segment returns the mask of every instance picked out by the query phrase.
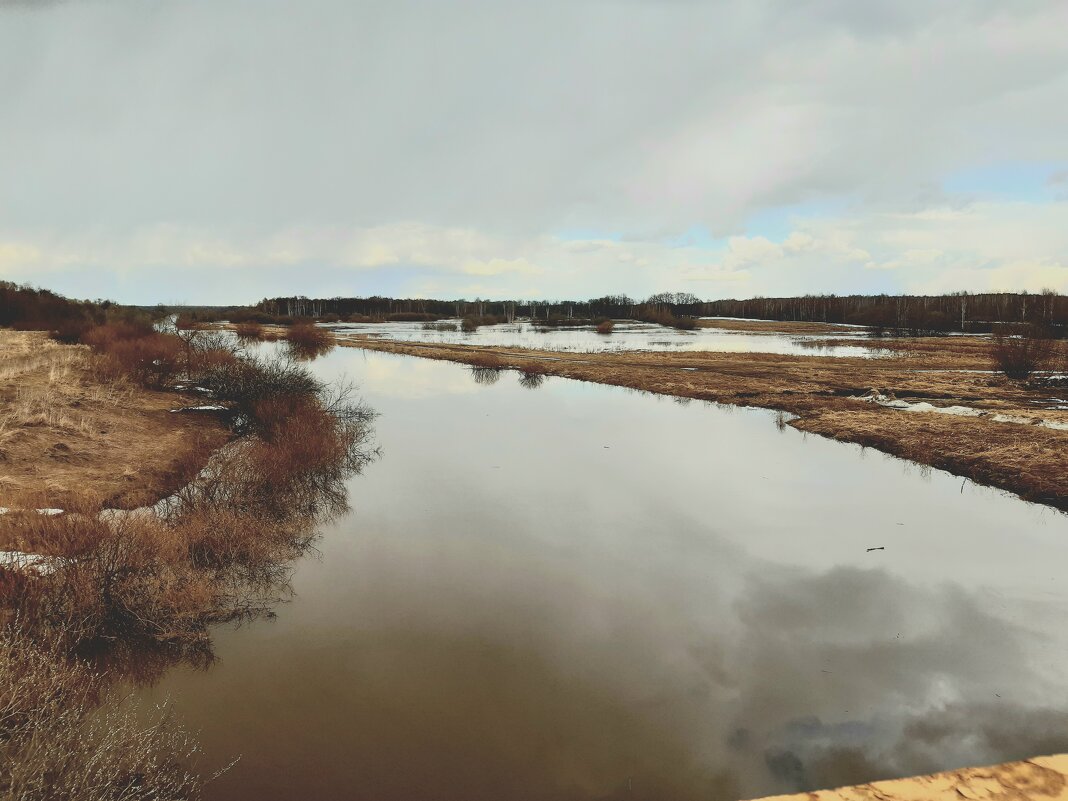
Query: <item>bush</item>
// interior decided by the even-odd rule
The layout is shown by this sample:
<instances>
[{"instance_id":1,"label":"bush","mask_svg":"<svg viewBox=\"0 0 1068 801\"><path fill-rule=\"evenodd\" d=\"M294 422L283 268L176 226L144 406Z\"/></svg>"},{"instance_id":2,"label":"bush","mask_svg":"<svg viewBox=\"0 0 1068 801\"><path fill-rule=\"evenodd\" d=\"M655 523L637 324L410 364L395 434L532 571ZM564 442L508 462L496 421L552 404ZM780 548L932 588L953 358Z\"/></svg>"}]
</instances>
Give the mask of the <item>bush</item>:
<instances>
[{"instance_id":1,"label":"bush","mask_svg":"<svg viewBox=\"0 0 1068 801\"><path fill-rule=\"evenodd\" d=\"M310 323L299 323L290 327L286 334L286 339L295 355L302 357L309 357L321 355L331 349L334 343L333 337L329 332Z\"/></svg>"},{"instance_id":2,"label":"bush","mask_svg":"<svg viewBox=\"0 0 1068 801\"><path fill-rule=\"evenodd\" d=\"M682 330L693 330L697 328L697 320L691 317L677 317L668 308L640 307L636 318L644 322L670 327Z\"/></svg>"},{"instance_id":3,"label":"bush","mask_svg":"<svg viewBox=\"0 0 1068 801\"><path fill-rule=\"evenodd\" d=\"M239 339L246 341L259 341L264 339L264 329L262 324L254 320L250 320L245 322L237 323L234 327L235 333Z\"/></svg>"},{"instance_id":4,"label":"bush","mask_svg":"<svg viewBox=\"0 0 1068 801\"><path fill-rule=\"evenodd\" d=\"M463 318L461 322L461 330L468 333L475 332L480 326L489 325L493 325L506 322L506 318L502 316L490 315L477 316L475 315L470 315Z\"/></svg>"},{"instance_id":5,"label":"bush","mask_svg":"<svg viewBox=\"0 0 1068 801\"><path fill-rule=\"evenodd\" d=\"M183 343L176 336L155 331L150 325L125 322L118 322L91 327L80 338L95 351L105 356L100 367L106 374L127 376L145 386L160 388L167 386L177 374L183 361Z\"/></svg>"},{"instance_id":6,"label":"bush","mask_svg":"<svg viewBox=\"0 0 1068 801\"><path fill-rule=\"evenodd\" d=\"M323 390L323 386L305 367L290 359L268 359L248 357L212 366L198 377L199 384L212 391L217 399L235 404L243 412L255 419L254 411L257 404L270 399L301 398L315 397Z\"/></svg>"},{"instance_id":7,"label":"bush","mask_svg":"<svg viewBox=\"0 0 1068 801\"><path fill-rule=\"evenodd\" d=\"M1008 378L1016 380L1027 380L1034 372L1046 369L1050 366L1054 355L1054 348L1050 339L1043 337L1041 332L1029 326L1019 334L1014 335L1006 332L1005 328L999 328L995 333L992 344L991 353L996 368Z\"/></svg>"},{"instance_id":8,"label":"bush","mask_svg":"<svg viewBox=\"0 0 1068 801\"><path fill-rule=\"evenodd\" d=\"M607 335L613 332L615 324L613 320L605 320L597 325L596 332L599 334Z\"/></svg>"},{"instance_id":9,"label":"bush","mask_svg":"<svg viewBox=\"0 0 1068 801\"><path fill-rule=\"evenodd\" d=\"M0 634L0 783L2 798L24 801L108 801L139 798L179 801L199 796L202 782L187 766L198 749L170 720L164 710L148 721L142 720L132 700L109 696L100 678L84 663L69 659L54 645L39 643L19 628L8 626ZM97 705L109 701L106 712L96 712Z\"/></svg>"}]
</instances>

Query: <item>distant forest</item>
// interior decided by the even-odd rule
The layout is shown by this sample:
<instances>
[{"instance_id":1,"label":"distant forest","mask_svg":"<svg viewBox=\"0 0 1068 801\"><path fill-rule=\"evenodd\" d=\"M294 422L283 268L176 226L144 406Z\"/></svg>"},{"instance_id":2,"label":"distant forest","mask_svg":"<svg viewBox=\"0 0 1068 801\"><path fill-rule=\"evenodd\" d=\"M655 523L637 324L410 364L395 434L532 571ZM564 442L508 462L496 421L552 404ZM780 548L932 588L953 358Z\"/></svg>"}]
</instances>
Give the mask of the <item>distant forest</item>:
<instances>
[{"instance_id":1,"label":"distant forest","mask_svg":"<svg viewBox=\"0 0 1068 801\"><path fill-rule=\"evenodd\" d=\"M1068 333L1068 297L1049 290L1041 293L957 293L942 295L811 295L799 297L736 299L705 301L687 293L663 293L639 300L623 295L609 295L588 300L562 301L396 299L383 296L315 299L300 296L265 299L253 306L221 307L126 307L105 301L73 301L50 291L0 281L0 327L70 331L72 339L80 327L138 313L158 317L174 311L194 321L229 319L235 322L248 320L286 324L303 319L330 321L428 321L456 317L477 320L482 324L528 318L550 325L579 324L611 319L643 320L681 327L693 327L695 317L722 317L867 325L876 333L919 335L957 332L988 333L996 326L1027 326L1059 337Z\"/></svg>"},{"instance_id":2,"label":"distant forest","mask_svg":"<svg viewBox=\"0 0 1068 801\"><path fill-rule=\"evenodd\" d=\"M639 301L624 295L612 295L581 301L458 300L402 299L383 297L313 299L299 296L265 299L255 306L257 312L274 318L299 317L369 320L437 319L443 317L497 317L507 320L527 318L549 321L579 319L648 319L651 311L668 313L677 317L725 317L866 325L878 330L916 335L961 331L977 333L990 332L996 324L1027 324L1062 332L1068 324L1068 297L1049 290L1039 294L1019 293L957 293L941 295L809 295L798 297L735 299L703 301L688 293L662 293Z\"/></svg>"}]
</instances>

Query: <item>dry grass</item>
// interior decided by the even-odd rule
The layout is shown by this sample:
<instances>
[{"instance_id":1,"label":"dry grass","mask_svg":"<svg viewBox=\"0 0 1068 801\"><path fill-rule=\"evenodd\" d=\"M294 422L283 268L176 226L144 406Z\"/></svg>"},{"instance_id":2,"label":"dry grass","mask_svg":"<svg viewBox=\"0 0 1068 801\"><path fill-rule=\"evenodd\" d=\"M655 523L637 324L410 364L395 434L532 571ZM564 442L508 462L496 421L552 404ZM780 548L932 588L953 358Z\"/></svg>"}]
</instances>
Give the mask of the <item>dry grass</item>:
<instances>
[{"instance_id":1,"label":"dry grass","mask_svg":"<svg viewBox=\"0 0 1068 801\"><path fill-rule=\"evenodd\" d=\"M132 801L136 799L180 801L198 796L203 781L188 769L197 748L173 723L165 710L159 710L146 722L129 700L111 696L103 682L88 666L30 638L18 625L0 629L0 801Z\"/></svg>"},{"instance_id":2,"label":"dry grass","mask_svg":"<svg viewBox=\"0 0 1068 801\"><path fill-rule=\"evenodd\" d=\"M797 416L788 425L836 439L865 445L1017 493L1025 498L1068 510L1068 431L996 421L991 417L957 417L945 414L904 412L865 403L857 399L874 387L882 393L941 406L962 405L1010 415L1068 423L1068 412L1041 408L1038 403L1064 391L1011 381L994 374L990 340L971 337L941 337L872 343L897 353L893 358L876 359L697 352L574 353L386 341L355 337L341 341L342 345L484 366L505 367L721 403L777 409ZM1064 343L1059 344L1059 359L1064 359Z\"/></svg>"},{"instance_id":3,"label":"dry grass","mask_svg":"<svg viewBox=\"0 0 1068 801\"><path fill-rule=\"evenodd\" d=\"M87 492L124 508L154 501L172 487L172 468L203 436L217 446L228 437L222 426L208 418L174 414L169 411L184 402L173 393L153 391L137 386L122 374L114 372L86 347L61 344L48 339L42 332L0 332L0 506L18 506L13 500L20 496L36 496L41 506L65 508L69 498Z\"/></svg>"}]
</instances>

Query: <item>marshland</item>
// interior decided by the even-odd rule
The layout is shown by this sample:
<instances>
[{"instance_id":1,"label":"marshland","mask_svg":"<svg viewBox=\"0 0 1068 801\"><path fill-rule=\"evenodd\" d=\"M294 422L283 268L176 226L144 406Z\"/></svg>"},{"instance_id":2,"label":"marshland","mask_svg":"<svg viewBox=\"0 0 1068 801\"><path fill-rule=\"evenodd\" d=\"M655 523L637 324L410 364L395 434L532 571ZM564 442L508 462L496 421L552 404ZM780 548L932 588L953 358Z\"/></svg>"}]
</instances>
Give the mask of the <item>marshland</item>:
<instances>
[{"instance_id":1,"label":"marshland","mask_svg":"<svg viewBox=\"0 0 1068 801\"><path fill-rule=\"evenodd\" d=\"M1068 4L1063 0L685 0L359 0L0 0L0 801L1068 801L1068 111Z\"/></svg>"},{"instance_id":2,"label":"marshland","mask_svg":"<svg viewBox=\"0 0 1068 801\"><path fill-rule=\"evenodd\" d=\"M989 334L866 326L834 319L784 321L690 314L680 305L659 316L526 318L516 312L345 322L328 313L280 319L270 307L141 309L70 301L47 292L6 285L0 347L2 461L0 691L4 798L360 798L745 798L908 776L1068 751L1064 570L1068 548L1063 447L1068 428L1062 389L1066 353L1057 315L998 323ZM628 348L575 347L577 335L596 342L629 334Z\"/></svg>"}]
</instances>

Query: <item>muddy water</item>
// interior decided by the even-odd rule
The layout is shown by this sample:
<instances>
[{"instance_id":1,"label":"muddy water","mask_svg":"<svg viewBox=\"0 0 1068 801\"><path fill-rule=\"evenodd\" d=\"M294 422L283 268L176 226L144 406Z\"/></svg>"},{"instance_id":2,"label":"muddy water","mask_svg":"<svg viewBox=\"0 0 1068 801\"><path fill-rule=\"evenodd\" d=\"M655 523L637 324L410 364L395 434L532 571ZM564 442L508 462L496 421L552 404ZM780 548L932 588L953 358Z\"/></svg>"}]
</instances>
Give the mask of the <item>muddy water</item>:
<instances>
[{"instance_id":1,"label":"muddy water","mask_svg":"<svg viewBox=\"0 0 1068 801\"><path fill-rule=\"evenodd\" d=\"M560 379L521 383L517 373L478 377L459 365L340 348L313 365L322 376L349 375L381 414L376 427L383 457L350 483L354 513L323 531L321 558L302 561L295 576L296 598L274 620L216 632L217 664L208 671L175 670L145 696L172 699L177 714L201 736L205 771L241 755L238 764L211 787L212 799L445 799L726 799L875 779L1068 749L1068 518L952 477L776 426L774 414L690 404Z\"/></svg>"},{"instance_id":2,"label":"muddy water","mask_svg":"<svg viewBox=\"0 0 1068 801\"><path fill-rule=\"evenodd\" d=\"M422 323L403 323L331 324L326 326L341 336L355 334L400 341L540 349L577 352L650 351L691 351L876 358L892 355L890 351L849 344L850 339L862 338L862 333L838 335L839 344L827 345L827 335L790 335L775 333L755 333L707 328L685 331L647 323L619 321L610 335L598 334L593 326L569 328L541 328L526 321L478 327L477 331L466 333L459 329L460 319L441 321L457 330L437 330L424 327Z\"/></svg>"}]
</instances>

